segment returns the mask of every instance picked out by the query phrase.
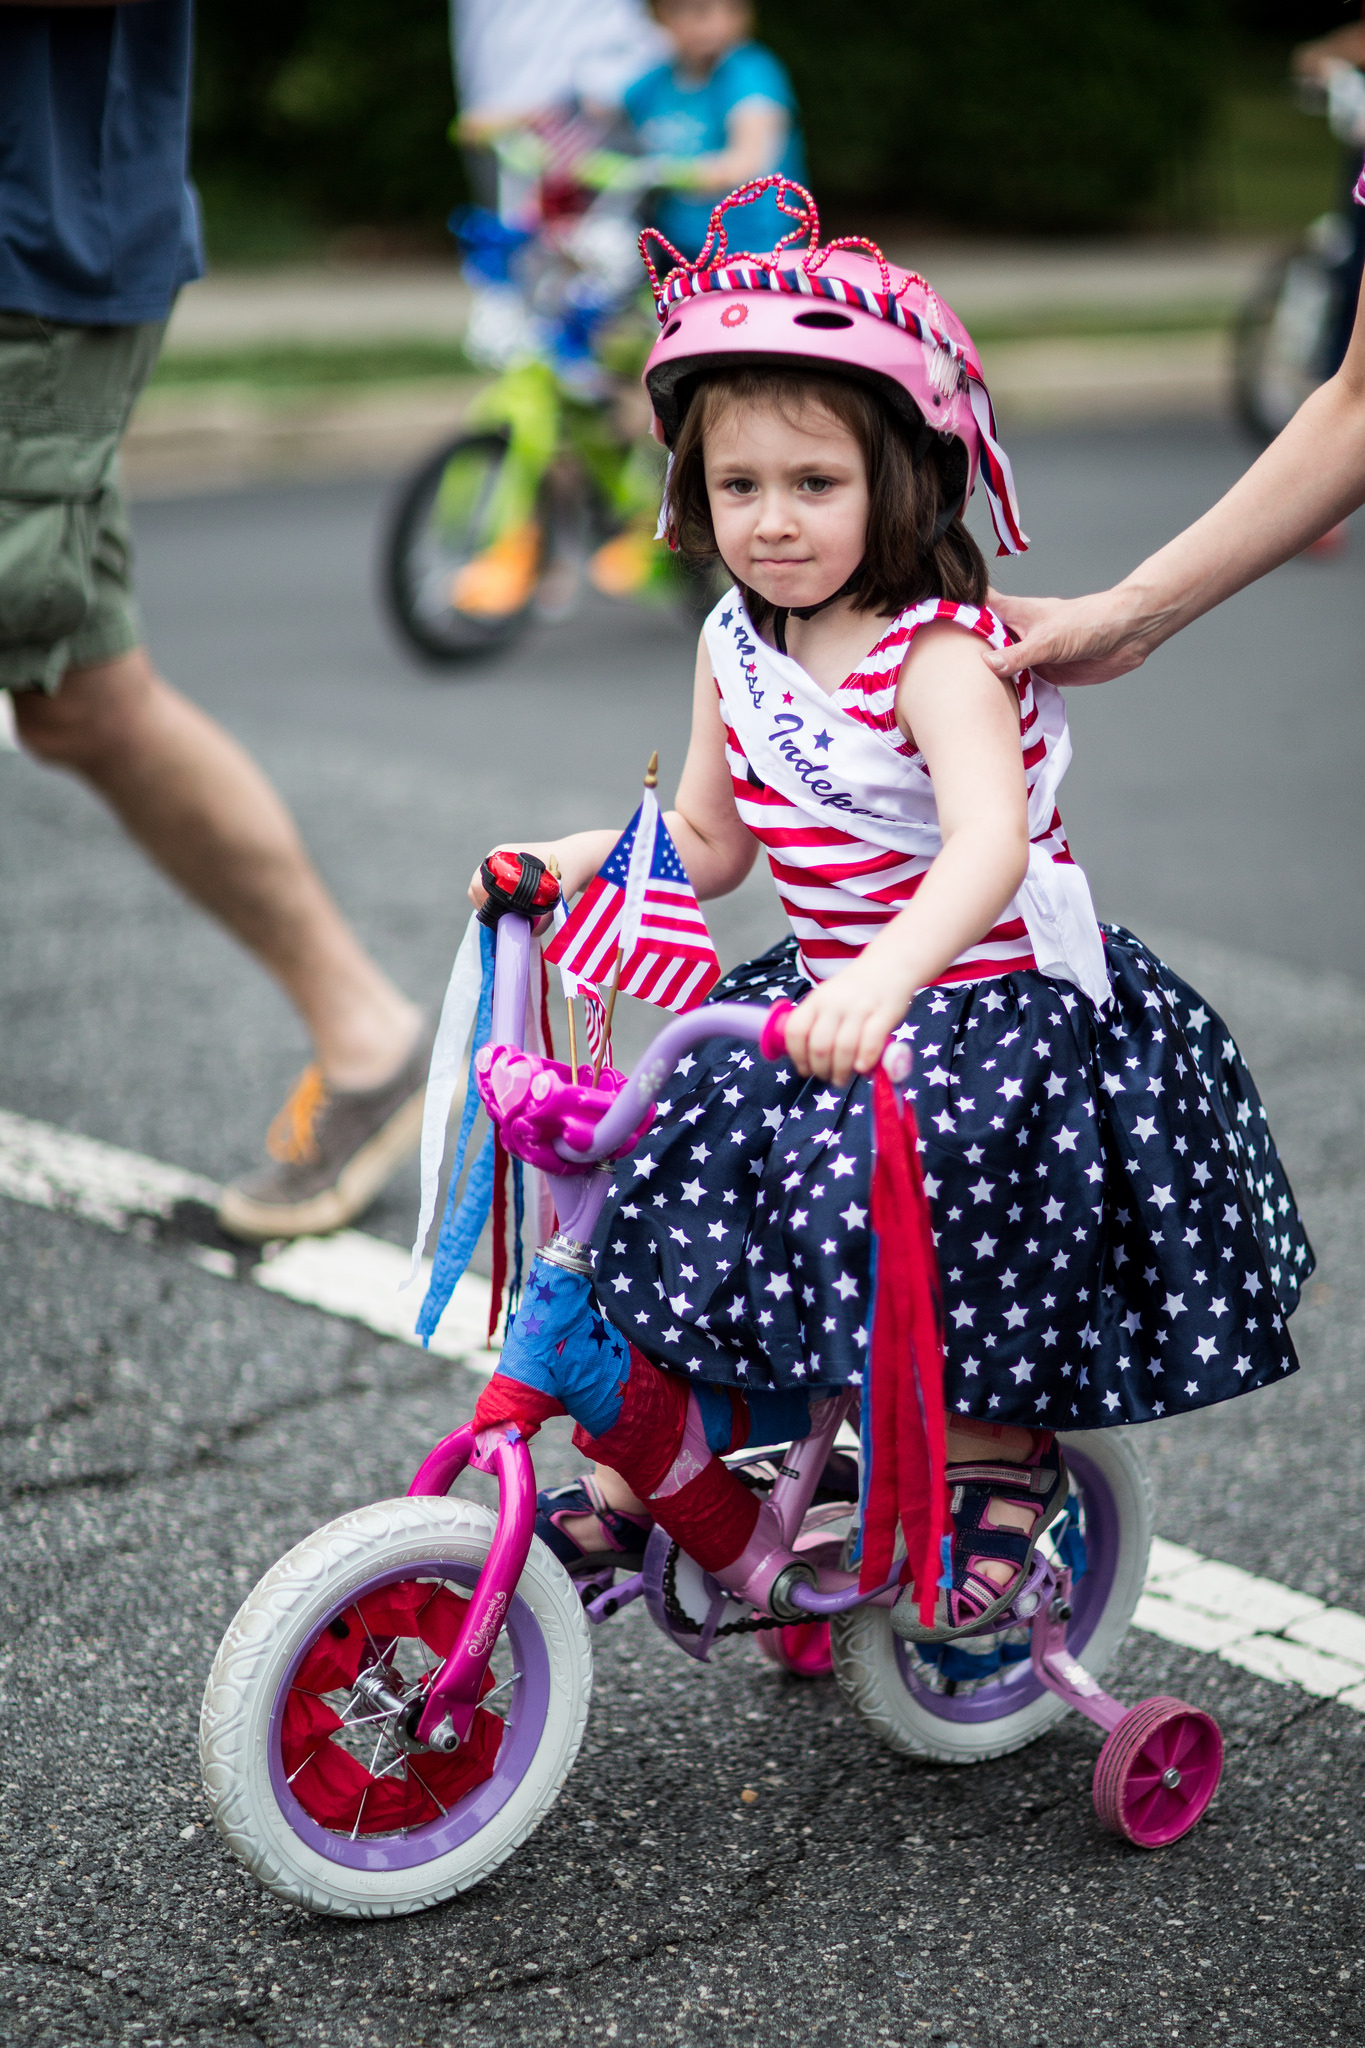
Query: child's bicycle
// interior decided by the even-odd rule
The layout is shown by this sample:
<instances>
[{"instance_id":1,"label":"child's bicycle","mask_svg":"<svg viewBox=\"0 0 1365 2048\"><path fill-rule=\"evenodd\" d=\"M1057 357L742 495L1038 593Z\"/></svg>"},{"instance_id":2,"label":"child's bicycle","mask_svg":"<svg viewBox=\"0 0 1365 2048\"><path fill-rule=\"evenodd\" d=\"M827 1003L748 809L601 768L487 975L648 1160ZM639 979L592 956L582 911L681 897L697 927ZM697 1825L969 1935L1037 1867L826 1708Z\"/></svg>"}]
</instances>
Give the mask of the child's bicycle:
<instances>
[{"instance_id":1,"label":"child's bicycle","mask_svg":"<svg viewBox=\"0 0 1365 2048\"><path fill-rule=\"evenodd\" d=\"M233 1851L275 1895L313 1911L376 1918L427 1908L478 1882L521 1844L552 1807L582 1743L592 1686L592 1631L636 1600L683 1653L705 1662L720 1639L751 1634L763 1654L798 1677L828 1673L880 1742L907 1756L966 1765L1024 1747L1073 1706L1106 1733L1092 1781L1095 1808L1105 1826L1140 1847L1161 1847L1188 1832L1209 1805L1221 1774L1222 1737L1209 1714L1164 1696L1125 1709L1096 1682L1121 1645L1145 1577L1152 1523L1149 1483L1124 1431L1063 1437L1072 1490L1004 1616L983 1632L949 1644L910 1644L891 1628L898 1578L864 1596L848 1563L853 1507L811 1504L839 1427L858 1413L856 1390L812 1404L812 1434L756 1462L752 1448L736 1455L779 1513L788 1548L759 1605L727 1593L656 1527L638 1574L575 1580L534 1535L537 1488L530 1450L515 1428L459 1429L432 1449L406 1495L341 1516L298 1544L255 1587L227 1629L206 1686L200 1734L202 1772L218 1828ZM572 1080L568 1066L524 1052L532 926L510 910L498 922L492 1040L476 1056L480 1092L513 1154L547 1166L563 1239L589 1240L614 1161L633 1148L667 1079L688 1051L715 1036L740 1038L781 1059L784 1006L706 1005L666 1026L628 1079L607 1068L597 1086ZM467 1467L497 1478L497 1513L450 1493Z\"/></svg>"}]
</instances>

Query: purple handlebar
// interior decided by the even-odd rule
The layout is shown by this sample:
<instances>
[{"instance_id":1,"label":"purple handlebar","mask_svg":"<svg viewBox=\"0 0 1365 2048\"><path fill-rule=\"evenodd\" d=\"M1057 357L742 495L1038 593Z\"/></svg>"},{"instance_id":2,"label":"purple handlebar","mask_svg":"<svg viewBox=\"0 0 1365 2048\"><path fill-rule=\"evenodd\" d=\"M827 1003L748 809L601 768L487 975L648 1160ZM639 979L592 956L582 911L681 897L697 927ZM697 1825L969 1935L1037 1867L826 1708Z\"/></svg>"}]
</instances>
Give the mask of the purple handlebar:
<instances>
[{"instance_id":1,"label":"purple handlebar","mask_svg":"<svg viewBox=\"0 0 1365 2048\"><path fill-rule=\"evenodd\" d=\"M765 1058L778 1059L786 1054L782 1026L793 1005L784 1000L766 1009L756 1005L728 1003L705 1005L673 1022L655 1039L596 1126L591 1146L580 1151L559 1143L556 1148L562 1158L575 1164L591 1164L607 1159L624 1148L641 1123L683 1054L712 1037L727 1036L755 1043Z\"/></svg>"}]
</instances>

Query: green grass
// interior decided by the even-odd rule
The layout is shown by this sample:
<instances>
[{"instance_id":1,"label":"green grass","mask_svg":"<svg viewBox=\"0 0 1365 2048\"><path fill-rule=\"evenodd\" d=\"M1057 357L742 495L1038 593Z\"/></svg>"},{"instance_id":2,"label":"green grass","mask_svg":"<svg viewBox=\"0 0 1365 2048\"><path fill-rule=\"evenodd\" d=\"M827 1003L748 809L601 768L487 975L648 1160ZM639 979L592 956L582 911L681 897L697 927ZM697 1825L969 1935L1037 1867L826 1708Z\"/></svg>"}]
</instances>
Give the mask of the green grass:
<instances>
[{"instance_id":1,"label":"green grass","mask_svg":"<svg viewBox=\"0 0 1365 2048\"><path fill-rule=\"evenodd\" d=\"M458 342L418 339L330 345L270 345L229 350L173 352L161 358L151 383L156 389L168 389L233 384L282 393L342 386L389 384L474 374L474 370Z\"/></svg>"}]
</instances>

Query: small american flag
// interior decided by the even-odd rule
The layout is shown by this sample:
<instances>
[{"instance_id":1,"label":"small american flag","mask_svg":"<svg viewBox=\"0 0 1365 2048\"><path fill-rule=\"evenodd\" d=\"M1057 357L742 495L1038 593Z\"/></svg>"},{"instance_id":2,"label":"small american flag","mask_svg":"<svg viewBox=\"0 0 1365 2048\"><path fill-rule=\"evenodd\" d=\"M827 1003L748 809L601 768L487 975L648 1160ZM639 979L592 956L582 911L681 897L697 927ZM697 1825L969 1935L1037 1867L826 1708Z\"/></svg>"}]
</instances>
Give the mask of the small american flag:
<instances>
[{"instance_id":1,"label":"small american flag","mask_svg":"<svg viewBox=\"0 0 1365 2048\"><path fill-rule=\"evenodd\" d=\"M583 1000L589 1055L595 1065L599 1060L610 1066L612 1059L611 1036L606 1023L606 1009L597 990L588 983L579 990Z\"/></svg>"},{"instance_id":2,"label":"small american flag","mask_svg":"<svg viewBox=\"0 0 1365 2048\"><path fill-rule=\"evenodd\" d=\"M719 962L695 894L649 789L639 809L545 953L547 962L565 967L579 980L600 986L614 979L619 948L623 951L620 979L621 992L679 1012L698 1005L720 976Z\"/></svg>"}]
</instances>

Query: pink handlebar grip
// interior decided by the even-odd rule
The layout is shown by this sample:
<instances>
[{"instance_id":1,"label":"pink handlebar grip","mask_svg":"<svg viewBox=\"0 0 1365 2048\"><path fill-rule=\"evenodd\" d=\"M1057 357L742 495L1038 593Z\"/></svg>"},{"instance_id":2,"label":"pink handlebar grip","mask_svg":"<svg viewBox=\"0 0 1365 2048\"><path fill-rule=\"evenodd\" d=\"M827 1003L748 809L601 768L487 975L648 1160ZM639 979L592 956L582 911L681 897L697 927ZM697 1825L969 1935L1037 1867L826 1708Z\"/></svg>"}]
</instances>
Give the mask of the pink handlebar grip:
<instances>
[{"instance_id":1,"label":"pink handlebar grip","mask_svg":"<svg viewBox=\"0 0 1365 2048\"><path fill-rule=\"evenodd\" d=\"M773 1004L766 1017L758 1041L758 1048L763 1058L774 1062L786 1056L786 1020L796 1007L793 1001L784 998Z\"/></svg>"}]
</instances>

